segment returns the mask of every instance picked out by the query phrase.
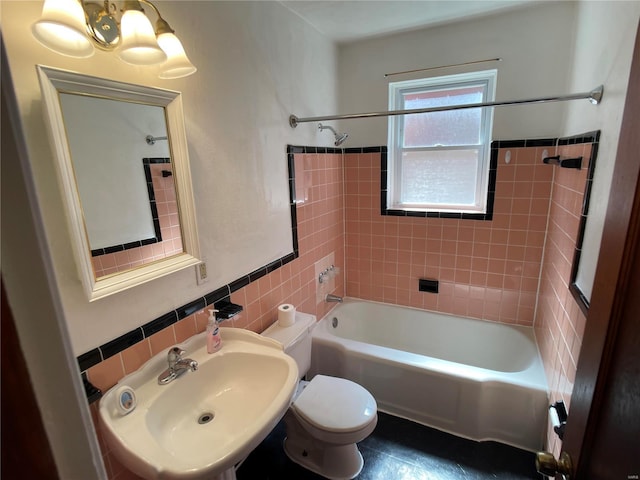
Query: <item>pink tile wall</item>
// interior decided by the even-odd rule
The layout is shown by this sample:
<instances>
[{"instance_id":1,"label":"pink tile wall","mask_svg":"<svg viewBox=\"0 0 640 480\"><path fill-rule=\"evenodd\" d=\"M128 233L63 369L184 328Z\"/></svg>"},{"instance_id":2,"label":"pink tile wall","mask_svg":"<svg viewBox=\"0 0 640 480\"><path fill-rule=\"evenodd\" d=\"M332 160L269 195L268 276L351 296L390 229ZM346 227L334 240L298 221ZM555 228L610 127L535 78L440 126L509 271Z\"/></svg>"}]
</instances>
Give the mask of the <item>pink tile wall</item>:
<instances>
[{"instance_id":1,"label":"pink tile wall","mask_svg":"<svg viewBox=\"0 0 640 480\"><path fill-rule=\"evenodd\" d=\"M547 241L544 255L538 306L535 322L536 335L546 372L552 402L563 400L569 410L578 359L586 321L585 317L569 290L572 263L577 236L588 170L586 164L591 154L591 143L558 147L557 154L564 158L582 156L584 166L581 170L569 169L555 167L555 176L553 186ZM550 427L547 440L547 448L559 456L561 443Z\"/></svg>"},{"instance_id":2,"label":"pink tile wall","mask_svg":"<svg viewBox=\"0 0 640 480\"><path fill-rule=\"evenodd\" d=\"M299 254L298 258L232 294L231 300L244 307L244 312L222 325L260 332L277 320L277 306L283 303L292 303L301 311L314 314L320 319L336 304L317 303L314 263L333 252L338 267L344 272L344 220L342 154L296 154L296 169L301 166L304 170L306 201L297 205ZM153 356L205 329L208 315L205 311L200 311L186 318L91 368L87 372L88 379L104 392L117 383L124 375L134 371ZM104 460L110 480L131 480L139 478L124 468L113 455L97 427ZM344 273L335 277L335 288L332 293L344 296ZM94 423L98 425L96 403L91 406Z\"/></svg>"},{"instance_id":3,"label":"pink tile wall","mask_svg":"<svg viewBox=\"0 0 640 480\"><path fill-rule=\"evenodd\" d=\"M110 254L92 257L93 266L96 278L123 271L177 254L181 253L183 249L178 213L178 208L173 177L162 177L162 170L171 170L171 164L151 164L150 168L158 212L162 239L161 242Z\"/></svg>"},{"instance_id":4,"label":"pink tile wall","mask_svg":"<svg viewBox=\"0 0 640 480\"><path fill-rule=\"evenodd\" d=\"M499 151L494 216L492 221L381 216L380 211L380 153L350 154L345 155L345 176L347 281L347 295L362 298L512 324L533 325L534 315L550 198L553 167L541 163L542 148L510 148L510 163L505 163L506 148ZM418 278L432 278L440 280L439 294L418 292Z\"/></svg>"}]
</instances>

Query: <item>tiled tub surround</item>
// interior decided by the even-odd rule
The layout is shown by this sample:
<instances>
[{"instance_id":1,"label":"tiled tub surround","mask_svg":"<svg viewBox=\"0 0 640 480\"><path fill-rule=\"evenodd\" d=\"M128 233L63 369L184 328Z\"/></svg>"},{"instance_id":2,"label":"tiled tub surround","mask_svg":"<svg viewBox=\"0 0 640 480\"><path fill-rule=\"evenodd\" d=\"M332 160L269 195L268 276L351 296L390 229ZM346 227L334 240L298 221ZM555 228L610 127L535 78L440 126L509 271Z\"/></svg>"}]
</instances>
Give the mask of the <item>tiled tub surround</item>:
<instances>
[{"instance_id":1,"label":"tiled tub surround","mask_svg":"<svg viewBox=\"0 0 640 480\"><path fill-rule=\"evenodd\" d=\"M172 312L141 328L142 333L129 332L135 339L127 348L88 352L86 374L92 383L103 390L110 388L124 375L135 370L153 355L205 329L208 314L203 308L231 293L229 300L244 307L244 311L224 325L260 332L276 320L278 304L291 303L321 319L334 304L316 303L316 286L314 263L334 251L338 267L344 257L345 264L336 279L336 294L351 296L503 322L533 326L537 288L542 264L544 276L553 271L550 253L543 255L548 215L551 223L564 224L563 213L549 206L554 191L554 171L570 172L541 162L542 150L572 156L552 139L493 143L499 160L493 221L381 216L380 211L380 159L385 148L346 149L343 163L341 149L293 147L290 151L305 171L305 201L292 208L297 218L298 258L282 259ZM580 344L584 319L567 288L568 276L555 284L552 296L542 284L541 295L547 295L538 308L536 330L552 394L566 391L572 374L565 368L578 360L569 352ZM129 478L100 438L110 478ZM439 295L418 292L418 279L425 276L440 279ZM511 152L510 164L504 163L507 150ZM591 142L588 136L576 142ZM556 316L544 316L546 310Z\"/></svg>"},{"instance_id":2,"label":"tiled tub surround","mask_svg":"<svg viewBox=\"0 0 640 480\"><path fill-rule=\"evenodd\" d=\"M347 296L397 304L500 322L532 326L542 259L554 167L542 163L541 156L544 149L554 151L555 139L533 141L533 146L526 146L525 142L493 142L491 155L497 155L497 174L493 217L491 221L463 219L380 216L381 167L380 153L346 153L345 158L345 197L347 273ZM439 279L438 295L418 292L419 278ZM510 163L505 162L506 153L510 151Z\"/></svg>"},{"instance_id":3,"label":"tiled tub surround","mask_svg":"<svg viewBox=\"0 0 640 480\"><path fill-rule=\"evenodd\" d=\"M355 297L496 321L530 326L534 324L552 401L562 400L569 405L586 318L569 289L572 266L590 163L595 161L599 132L562 139L494 142L492 150L498 157L496 192L493 221L379 216L380 153L348 153L345 157L346 235L347 295ZM562 168L541 163L544 150L551 156L559 155L563 158L584 157L581 170ZM418 279L423 277L440 279L440 293L436 295L418 292ZM561 442L550 428L547 439L548 448L559 454ZM510 163L504 162L510 151Z\"/></svg>"},{"instance_id":4,"label":"tiled tub surround","mask_svg":"<svg viewBox=\"0 0 640 480\"><path fill-rule=\"evenodd\" d=\"M590 158L597 148L597 142L560 146L557 153L564 158L583 157L583 165L581 170L574 170L555 167L555 173L551 201L547 239L543 261L538 304L535 321L536 336L544 363L552 401L563 400L568 410L586 321L585 315L569 289L574 254L584 200L585 184L590 181L588 165ZM562 443L553 431L549 429L547 441L548 448L558 457Z\"/></svg>"}]
</instances>

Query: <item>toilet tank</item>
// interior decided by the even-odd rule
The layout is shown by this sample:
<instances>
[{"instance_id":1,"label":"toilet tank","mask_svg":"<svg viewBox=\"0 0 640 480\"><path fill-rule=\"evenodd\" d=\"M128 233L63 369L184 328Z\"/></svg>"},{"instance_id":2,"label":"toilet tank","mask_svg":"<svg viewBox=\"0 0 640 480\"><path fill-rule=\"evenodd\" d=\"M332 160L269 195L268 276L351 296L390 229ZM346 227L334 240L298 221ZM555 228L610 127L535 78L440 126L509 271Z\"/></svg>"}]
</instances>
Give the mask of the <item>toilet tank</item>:
<instances>
[{"instance_id":1,"label":"toilet tank","mask_svg":"<svg viewBox=\"0 0 640 480\"><path fill-rule=\"evenodd\" d=\"M310 368L312 339L310 332L314 328L316 321L316 316L300 312L295 312L295 323L287 327L281 327L277 321L263 332L261 335L274 339L283 345L285 353L293 357L297 364L300 378L304 377Z\"/></svg>"}]
</instances>

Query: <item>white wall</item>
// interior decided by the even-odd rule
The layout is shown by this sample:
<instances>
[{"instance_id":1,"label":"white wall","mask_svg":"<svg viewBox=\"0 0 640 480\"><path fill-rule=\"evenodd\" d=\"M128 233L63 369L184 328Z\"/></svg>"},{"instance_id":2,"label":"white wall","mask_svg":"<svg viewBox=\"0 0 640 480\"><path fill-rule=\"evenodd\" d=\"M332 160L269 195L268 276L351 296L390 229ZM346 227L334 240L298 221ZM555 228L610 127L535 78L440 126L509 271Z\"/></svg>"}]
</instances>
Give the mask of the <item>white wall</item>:
<instances>
[{"instance_id":1,"label":"white wall","mask_svg":"<svg viewBox=\"0 0 640 480\"><path fill-rule=\"evenodd\" d=\"M599 84L604 84L603 102L595 108L581 103L573 103L569 106L563 135L571 135L593 130L601 130L601 135L595 170L589 210L577 282L587 297L590 298L611 185L616 155L635 37L640 15L640 2L615 1L611 2L580 2L577 14L576 48L573 57L572 74L569 87L576 91L588 90Z\"/></svg>"},{"instance_id":2,"label":"white wall","mask_svg":"<svg viewBox=\"0 0 640 480\"><path fill-rule=\"evenodd\" d=\"M573 46L575 11L575 2L541 2L533 6L473 20L351 43L341 46L339 52L339 107L337 112L330 111L328 106L312 113L317 115L388 110L388 82L443 75L486 68L498 68L496 100L514 100L569 93L569 61ZM493 139L519 139L541 137L558 137L563 124L564 104L553 104L503 107L495 108ZM349 132L348 146L387 145L387 120L382 118L339 121L340 130ZM383 74L388 73L455 64L502 57L502 61L464 67L448 68L385 78Z\"/></svg>"},{"instance_id":3,"label":"white wall","mask_svg":"<svg viewBox=\"0 0 640 480\"><path fill-rule=\"evenodd\" d=\"M160 2L161 12L178 34L198 72L184 79L161 81L153 68L131 66L123 63L112 54L98 51L90 59L74 59L55 54L38 43L30 33L31 24L40 16L42 2L2 2L2 28L46 232L75 354L81 354L290 252L291 244L286 155L286 143L330 145L330 136L288 127L289 113L336 108L336 47L277 2ZM189 269L89 304L84 296L70 246L63 206L43 118L35 64L41 64L122 81L182 91L202 257L207 258L210 282L202 286L196 286L194 270Z\"/></svg>"}]
</instances>

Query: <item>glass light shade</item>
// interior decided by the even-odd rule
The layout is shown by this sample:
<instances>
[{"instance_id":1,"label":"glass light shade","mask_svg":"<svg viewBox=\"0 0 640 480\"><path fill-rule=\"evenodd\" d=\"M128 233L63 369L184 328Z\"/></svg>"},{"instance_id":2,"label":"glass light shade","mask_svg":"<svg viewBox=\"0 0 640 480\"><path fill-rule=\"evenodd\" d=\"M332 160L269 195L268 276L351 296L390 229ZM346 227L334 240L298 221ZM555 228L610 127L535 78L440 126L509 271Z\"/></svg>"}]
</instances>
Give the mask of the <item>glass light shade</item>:
<instances>
[{"instance_id":1,"label":"glass light shade","mask_svg":"<svg viewBox=\"0 0 640 480\"><path fill-rule=\"evenodd\" d=\"M76 0L46 0L44 4L40 19L32 25L32 33L36 39L49 49L61 54L74 57L88 57L94 54L94 47L86 33L85 14L81 4Z\"/></svg>"},{"instance_id":2,"label":"glass light shade","mask_svg":"<svg viewBox=\"0 0 640 480\"><path fill-rule=\"evenodd\" d=\"M163 33L157 37L158 44L167 55L168 59L161 67L161 72L158 77L165 79L170 79L184 77L192 74L196 72L197 68L190 62L180 41L173 33Z\"/></svg>"},{"instance_id":3,"label":"glass light shade","mask_svg":"<svg viewBox=\"0 0 640 480\"><path fill-rule=\"evenodd\" d=\"M137 65L149 65L161 63L167 59L167 56L159 46L151 23L143 12L136 10L127 10L122 17L121 22L121 48L119 52L120 58L127 63Z\"/></svg>"}]
</instances>

